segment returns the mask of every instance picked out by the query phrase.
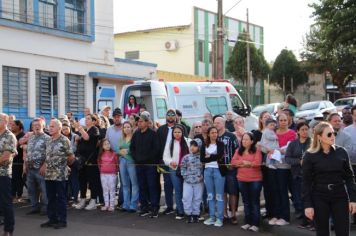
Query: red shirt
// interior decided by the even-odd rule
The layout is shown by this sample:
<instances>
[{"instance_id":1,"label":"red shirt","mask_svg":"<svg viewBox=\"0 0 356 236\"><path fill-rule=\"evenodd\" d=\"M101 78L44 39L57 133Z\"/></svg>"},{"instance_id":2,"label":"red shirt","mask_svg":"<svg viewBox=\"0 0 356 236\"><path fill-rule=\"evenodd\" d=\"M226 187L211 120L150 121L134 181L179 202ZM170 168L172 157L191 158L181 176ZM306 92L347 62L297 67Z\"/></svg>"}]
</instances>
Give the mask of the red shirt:
<instances>
[{"instance_id":1,"label":"red shirt","mask_svg":"<svg viewBox=\"0 0 356 236\"><path fill-rule=\"evenodd\" d=\"M289 141L294 141L296 138L296 132L294 130L288 129L289 130L283 133L278 133L277 131L277 135L280 148L284 147L285 146L286 146Z\"/></svg>"},{"instance_id":2,"label":"red shirt","mask_svg":"<svg viewBox=\"0 0 356 236\"><path fill-rule=\"evenodd\" d=\"M240 155L239 154L237 149L231 161L231 165L237 166L242 165L243 160L244 161L248 161L252 163L252 167L238 167L237 178L239 181L246 182L251 182L262 181L262 174L261 170L262 156L260 149L257 149L255 153L251 154L251 153Z\"/></svg>"}]
</instances>

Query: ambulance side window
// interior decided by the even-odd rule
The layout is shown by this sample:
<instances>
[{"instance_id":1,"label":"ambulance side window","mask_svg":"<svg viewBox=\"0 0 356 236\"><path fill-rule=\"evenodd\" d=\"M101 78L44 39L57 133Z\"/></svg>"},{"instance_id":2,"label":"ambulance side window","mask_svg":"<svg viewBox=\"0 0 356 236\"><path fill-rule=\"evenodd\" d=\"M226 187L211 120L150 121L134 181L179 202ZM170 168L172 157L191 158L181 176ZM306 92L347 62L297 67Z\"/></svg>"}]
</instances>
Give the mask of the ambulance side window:
<instances>
[{"instance_id":1,"label":"ambulance side window","mask_svg":"<svg viewBox=\"0 0 356 236\"><path fill-rule=\"evenodd\" d=\"M207 97L206 96L205 101L207 108L211 114L215 115L220 114L224 114L228 109L227 102L225 97L221 96L222 97Z\"/></svg>"},{"instance_id":2,"label":"ambulance side window","mask_svg":"<svg viewBox=\"0 0 356 236\"><path fill-rule=\"evenodd\" d=\"M156 108L157 116L158 119L164 119L166 116L167 107L166 102L164 98L156 98L155 100L156 104Z\"/></svg>"}]
</instances>

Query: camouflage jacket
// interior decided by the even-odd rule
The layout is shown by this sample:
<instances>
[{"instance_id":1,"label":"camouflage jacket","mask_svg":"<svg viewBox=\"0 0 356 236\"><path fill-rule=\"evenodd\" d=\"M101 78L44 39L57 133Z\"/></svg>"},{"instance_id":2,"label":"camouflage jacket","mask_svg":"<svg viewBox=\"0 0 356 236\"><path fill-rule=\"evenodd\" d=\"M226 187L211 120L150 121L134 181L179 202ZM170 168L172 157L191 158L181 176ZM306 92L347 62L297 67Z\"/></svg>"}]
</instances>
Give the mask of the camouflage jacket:
<instances>
[{"instance_id":1,"label":"camouflage jacket","mask_svg":"<svg viewBox=\"0 0 356 236\"><path fill-rule=\"evenodd\" d=\"M59 181L63 181L68 179L67 161L67 157L74 154L73 153L69 139L62 135L55 140L51 139L47 142L46 151L46 158L45 162L47 166L45 176L45 180Z\"/></svg>"},{"instance_id":2,"label":"camouflage jacket","mask_svg":"<svg viewBox=\"0 0 356 236\"><path fill-rule=\"evenodd\" d=\"M27 150L27 163L29 168L34 169L39 169L44 162L46 158L46 144L51 138L47 134L43 133L44 134L36 135L31 135L28 141Z\"/></svg>"},{"instance_id":3,"label":"camouflage jacket","mask_svg":"<svg viewBox=\"0 0 356 236\"><path fill-rule=\"evenodd\" d=\"M13 156L17 154L17 141L15 135L8 130L6 129L4 133L0 135L0 158L2 158L3 152L8 151L12 153L13 154L10 158L9 162L3 165L0 165L0 176L4 176L11 177L12 173L12 166Z\"/></svg>"}]
</instances>

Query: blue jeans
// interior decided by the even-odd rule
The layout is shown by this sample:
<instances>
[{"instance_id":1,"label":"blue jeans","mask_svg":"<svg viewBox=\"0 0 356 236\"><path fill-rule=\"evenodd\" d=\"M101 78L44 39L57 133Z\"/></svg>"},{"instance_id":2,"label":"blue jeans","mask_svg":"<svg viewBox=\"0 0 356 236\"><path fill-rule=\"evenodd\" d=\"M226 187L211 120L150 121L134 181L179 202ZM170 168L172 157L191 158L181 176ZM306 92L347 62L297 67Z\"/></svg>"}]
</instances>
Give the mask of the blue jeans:
<instances>
[{"instance_id":1,"label":"blue jeans","mask_svg":"<svg viewBox=\"0 0 356 236\"><path fill-rule=\"evenodd\" d=\"M171 182L172 182L175 194L175 198L177 213L180 214L184 214L184 209L182 200L183 196L183 180L179 177L176 175L176 171L172 169L170 169L170 174Z\"/></svg>"},{"instance_id":2,"label":"blue jeans","mask_svg":"<svg viewBox=\"0 0 356 236\"><path fill-rule=\"evenodd\" d=\"M135 165L133 160L129 160L125 158L121 157L120 160L120 177L122 181L123 199L123 208L126 209L136 210L137 208L138 201L139 197L139 188L137 178Z\"/></svg>"},{"instance_id":3,"label":"blue jeans","mask_svg":"<svg viewBox=\"0 0 356 236\"><path fill-rule=\"evenodd\" d=\"M56 222L67 223L67 212L66 191L66 181L52 181L46 180L46 184L48 200L48 206L47 211L48 217L50 222Z\"/></svg>"},{"instance_id":4,"label":"blue jeans","mask_svg":"<svg viewBox=\"0 0 356 236\"><path fill-rule=\"evenodd\" d=\"M206 168L204 171L204 178L205 184L207 191L207 199L209 207L209 215L214 221L216 218L222 220L223 222L224 214L224 193L225 177L221 176L220 172L218 168Z\"/></svg>"},{"instance_id":5,"label":"blue jeans","mask_svg":"<svg viewBox=\"0 0 356 236\"><path fill-rule=\"evenodd\" d=\"M259 226L260 220L260 194L262 187L262 181L250 182L245 182L239 181L239 188L242 195L242 199L244 204L245 224L253 225L255 226Z\"/></svg>"},{"instance_id":6,"label":"blue jeans","mask_svg":"<svg viewBox=\"0 0 356 236\"><path fill-rule=\"evenodd\" d=\"M294 207L296 212L301 212L301 213L305 212L302 210L304 209L302 199L302 177L300 176L294 176L290 179L292 180L291 187L292 187L291 192L293 200Z\"/></svg>"},{"instance_id":7,"label":"blue jeans","mask_svg":"<svg viewBox=\"0 0 356 236\"><path fill-rule=\"evenodd\" d=\"M278 219L283 219L288 222L290 221L290 209L288 191L288 185L290 178L290 174L291 174L289 169L279 169L275 170L269 169L268 172L268 177L270 192L271 190L272 212L271 217L274 217Z\"/></svg>"},{"instance_id":8,"label":"blue jeans","mask_svg":"<svg viewBox=\"0 0 356 236\"><path fill-rule=\"evenodd\" d=\"M4 217L4 231L12 233L14 230L14 226L15 222L13 206L12 199L12 194L11 190L12 190L11 180L9 177L5 176L0 176L0 210L1 210Z\"/></svg>"},{"instance_id":9,"label":"blue jeans","mask_svg":"<svg viewBox=\"0 0 356 236\"><path fill-rule=\"evenodd\" d=\"M141 206L141 210L149 210L149 203L151 203L151 206L152 210L159 210L159 197L157 181L157 175L158 175L156 166L136 166L137 180L138 178L139 188L139 199Z\"/></svg>"},{"instance_id":10,"label":"blue jeans","mask_svg":"<svg viewBox=\"0 0 356 236\"><path fill-rule=\"evenodd\" d=\"M44 177L39 174L39 170L37 169L29 169L27 175L27 183L28 193L30 198L31 204L33 210L40 210L41 208L39 201L39 197L40 193L37 191L38 187L40 188L41 192L41 198L42 210L47 210L47 205L48 201L47 196L46 185Z\"/></svg>"},{"instance_id":11,"label":"blue jeans","mask_svg":"<svg viewBox=\"0 0 356 236\"><path fill-rule=\"evenodd\" d=\"M172 209L173 209L173 186L170 175L169 173L164 173L163 176L164 182L164 186L165 200L167 208ZM163 166L161 167L167 171L169 171L169 167L165 166Z\"/></svg>"}]
</instances>

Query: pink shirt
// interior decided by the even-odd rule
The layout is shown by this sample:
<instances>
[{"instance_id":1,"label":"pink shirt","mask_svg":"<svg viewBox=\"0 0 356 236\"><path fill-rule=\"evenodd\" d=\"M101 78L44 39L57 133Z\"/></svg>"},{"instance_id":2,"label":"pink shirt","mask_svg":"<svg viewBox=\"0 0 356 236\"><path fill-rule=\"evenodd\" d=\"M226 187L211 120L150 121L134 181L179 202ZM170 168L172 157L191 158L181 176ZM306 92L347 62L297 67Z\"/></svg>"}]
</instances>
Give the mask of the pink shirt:
<instances>
[{"instance_id":1,"label":"pink shirt","mask_svg":"<svg viewBox=\"0 0 356 236\"><path fill-rule=\"evenodd\" d=\"M277 135L280 148L286 146L289 141L294 141L296 138L296 132L294 130L288 129L289 130L283 133L278 133L277 131Z\"/></svg>"},{"instance_id":2,"label":"pink shirt","mask_svg":"<svg viewBox=\"0 0 356 236\"><path fill-rule=\"evenodd\" d=\"M252 167L238 167L237 179L240 181L245 182L251 182L262 181L262 174L261 170L262 156L260 149L256 149L256 153L251 154L251 153L240 155L239 154L237 149L232 159L231 163L233 166L237 166L242 165L243 160L244 161L248 161L252 163Z\"/></svg>"},{"instance_id":3,"label":"pink shirt","mask_svg":"<svg viewBox=\"0 0 356 236\"><path fill-rule=\"evenodd\" d=\"M125 104L124 111L126 116L129 117L132 113L139 114L140 109L140 105L138 104L134 107L130 107L128 103L126 106Z\"/></svg>"},{"instance_id":4,"label":"pink shirt","mask_svg":"<svg viewBox=\"0 0 356 236\"><path fill-rule=\"evenodd\" d=\"M117 174L118 170L118 157L116 153L114 152L106 151L102 154L101 159L99 158L98 162L100 173L105 174Z\"/></svg>"}]
</instances>

